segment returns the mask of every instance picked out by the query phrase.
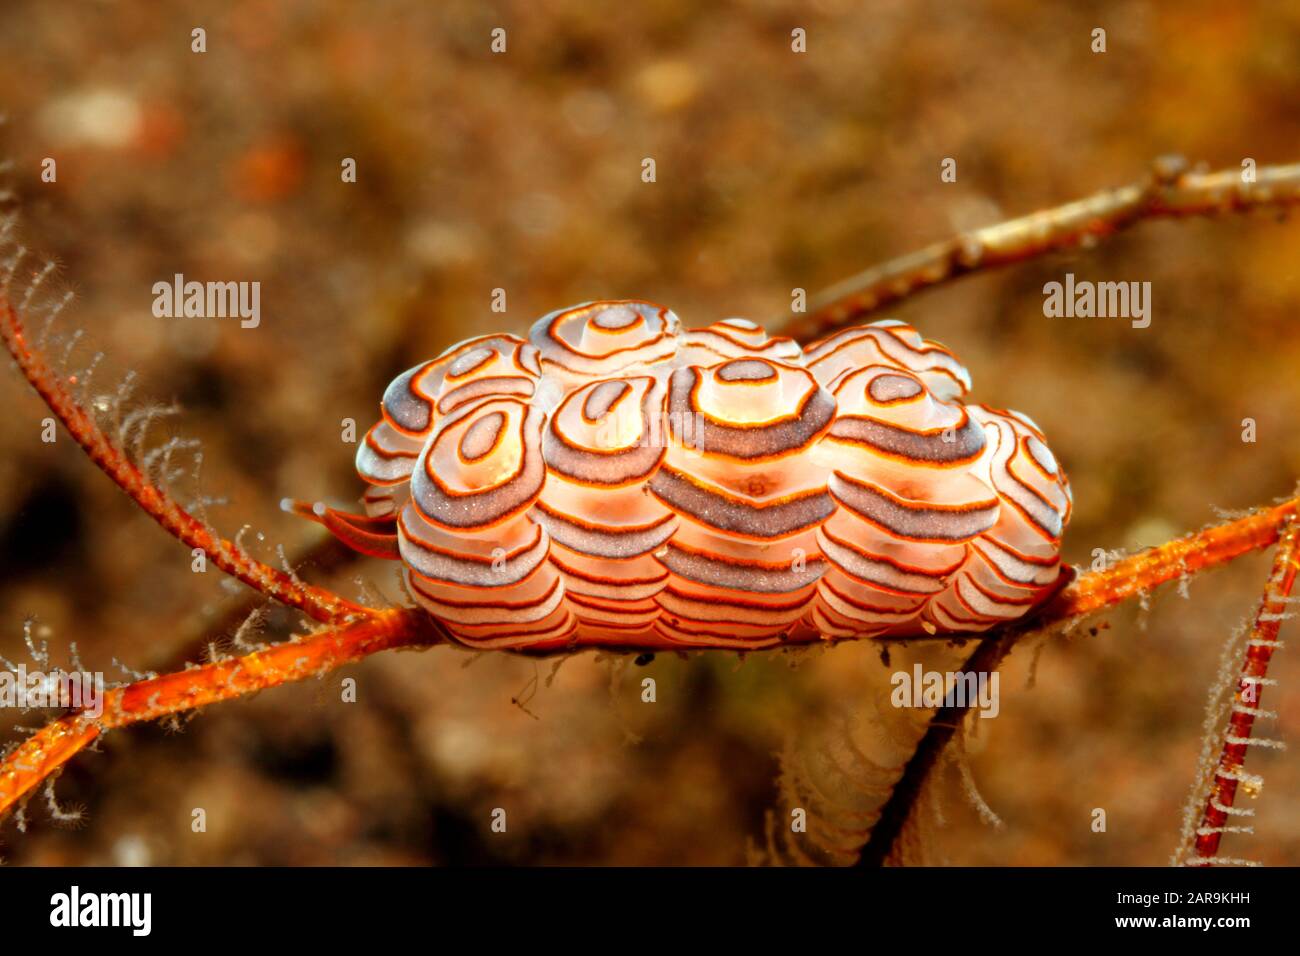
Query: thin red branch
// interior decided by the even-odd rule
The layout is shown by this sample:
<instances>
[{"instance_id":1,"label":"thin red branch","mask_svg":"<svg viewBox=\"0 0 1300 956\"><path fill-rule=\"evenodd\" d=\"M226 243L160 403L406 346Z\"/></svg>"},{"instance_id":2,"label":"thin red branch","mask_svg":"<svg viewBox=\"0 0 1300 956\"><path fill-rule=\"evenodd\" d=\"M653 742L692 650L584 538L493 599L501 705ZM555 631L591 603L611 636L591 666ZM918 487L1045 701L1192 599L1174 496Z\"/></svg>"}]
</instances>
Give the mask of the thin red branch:
<instances>
[{"instance_id":1,"label":"thin red branch","mask_svg":"<svg viewBox=\"0 0 1300 956\"><path fill-rule=\"evenodd\" d=\"M779 333L807 342L853 323L919 291L971 273L993 269L1116 234L1143 220L1243 212L1259 208L1282 208L1300 203L1300 164L1257 168L1255 182L1245 182L1240 168L1210 173L1188 171L1180 158L1157 160L1149 179L954 237L866 270L829 288L811 303L809 313L787 320Z\"/></svg>"},{"instance_id":2,"label":"thin red branch","mask_svg":"<svg viewBox=\"0 0 1300 956\"><path fill-rule=\"evenodd\" d=\"M1278 645L1278 635L1300 567L1300 526L1291 521L1282 534L1269 578L1251 630L1229 721L1224 734L1221 752L1194 844L1195 858L1208 863L1217 854L1222 836L1231 816L1252 734L1270 661Z\"/></svg>"},{"instance_id":3,"label":"thin red branch","mask_svg":"<svg viewBox=\"0 0 1300 956\"><path fill-rule=\"evenodd\" d=\"M337 623L374 612L320 587L302 582L286 572L257 561L229 540L218 536L212 529L180 506L168 493L153 483L103 431L90 413L80 406L60 376L47 363L43 356L29 345L19 313L7 299L0 299L0 336L24 376L90 459L166 531L190 547L201 549L216 566L264 594L325 623Z\"/></svg>"},{"instance_id":4,"label":"thin red branch","mask_svg":"<svg viewBox=\"0 0 1300 956\"><path fill-rule=\"evenodd\" d=\"M365 619L341 626L327 628L297 640L274 645L247 655L137 682L105 693L103 715L97 720L75 713L58 718L14 749L0 763L0 818L5 815L104 731L195 709L287 683L318 676L382 650L411 646L427 646L443 640L423 612L408 609L375 612Z\"/></svg>"}]
</instances>

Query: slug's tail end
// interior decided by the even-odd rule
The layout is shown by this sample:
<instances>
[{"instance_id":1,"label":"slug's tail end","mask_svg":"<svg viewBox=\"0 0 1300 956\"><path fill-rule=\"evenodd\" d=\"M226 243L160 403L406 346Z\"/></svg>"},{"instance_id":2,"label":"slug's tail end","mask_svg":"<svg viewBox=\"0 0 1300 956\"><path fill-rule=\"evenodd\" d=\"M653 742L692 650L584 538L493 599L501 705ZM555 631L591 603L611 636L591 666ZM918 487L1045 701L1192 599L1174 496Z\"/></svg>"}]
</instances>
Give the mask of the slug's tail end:
<instances>
[{"instance_id":1,"label":"slug's tail end","mask_svg":"<svg viewBox=\"0 0 1300 956\"><path fill-rule=\"evenodd\" d=\"M282 510L321 524L338 539L351 548L366 555L391 560L400 560L395 516L372 517L343 512L329 507L320 502L312 503L286 498L281 501Z\"/></svg>"}]
</instances>

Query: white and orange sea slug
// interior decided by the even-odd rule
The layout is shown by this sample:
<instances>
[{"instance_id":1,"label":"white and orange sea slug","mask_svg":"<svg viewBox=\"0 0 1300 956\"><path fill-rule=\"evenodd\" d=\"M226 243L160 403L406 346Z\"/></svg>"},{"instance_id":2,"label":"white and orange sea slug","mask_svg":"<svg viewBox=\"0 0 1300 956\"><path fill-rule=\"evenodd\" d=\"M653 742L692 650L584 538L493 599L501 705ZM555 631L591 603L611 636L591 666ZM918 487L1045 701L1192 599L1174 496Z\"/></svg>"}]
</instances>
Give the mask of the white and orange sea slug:
<instances>
[{"instance_id":1,"label":"white and orange sea slug","mask_svg":"<svg viewBox=\"0 0 1300 956\"><path fill-rule=\"evenodd\" d=\"M895 320L844 330L806 348L739 318L685 331L672 311L643 301L598 301L551 313L535 323L527 340L505 334L471 339L395 378L384 394L380 415L356 453L367 514L353 515L317 506L314 516L356 549L402 561L411 595L456 639L473 646L542 650L578 645L624 648L760 648L806 640L976 632L1021 617L1058 583L1060 542L1072 508L1068 480L1037 426L1026 416L966 402L971 377L952 353Z\"/></svg>"}]
</instances>

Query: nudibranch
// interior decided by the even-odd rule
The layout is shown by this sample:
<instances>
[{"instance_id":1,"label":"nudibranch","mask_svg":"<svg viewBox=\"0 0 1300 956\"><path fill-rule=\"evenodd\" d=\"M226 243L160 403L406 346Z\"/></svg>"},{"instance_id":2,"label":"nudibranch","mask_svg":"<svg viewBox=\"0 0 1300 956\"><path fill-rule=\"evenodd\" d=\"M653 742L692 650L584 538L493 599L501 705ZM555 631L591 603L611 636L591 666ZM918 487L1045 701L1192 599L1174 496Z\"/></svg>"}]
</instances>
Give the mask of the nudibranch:
<instances>
[{"instance_id":1,"label":"nudibranch","mask_svg":"<svg viewBox=\"0 0 1300 956\"><path fill-rule=\"evenodd\" d=\"M1058 550L1073 505L1068 481L1039 428L1025 415L965 402L971 376L951 352L893 319L838 332L807 348L740 318L685 331L672 311L647 301L590 302L541 317L525 339L506 334L473 338L398 376L383 394L380 419L361 442L355 465L365 484L364 515L298 507L358 551L402 561L410 594L455 639L473 647L547 651L567 646L755 649L813 640L974 633L1020 617L1052 591L1061 573Z\"/></svg>"}]
</instances>

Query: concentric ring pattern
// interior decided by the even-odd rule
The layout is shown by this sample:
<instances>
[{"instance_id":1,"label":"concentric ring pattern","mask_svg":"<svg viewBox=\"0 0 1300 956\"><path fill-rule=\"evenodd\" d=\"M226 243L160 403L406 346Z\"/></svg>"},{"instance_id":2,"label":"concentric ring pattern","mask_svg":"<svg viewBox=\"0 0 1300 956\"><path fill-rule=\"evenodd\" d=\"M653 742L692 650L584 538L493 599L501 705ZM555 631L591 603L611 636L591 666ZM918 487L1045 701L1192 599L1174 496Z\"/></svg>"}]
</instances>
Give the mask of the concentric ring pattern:
<instances>
[{"instance_id":1,"label":"concentric ring pattern","mask_svg":"<svg viewBox=\"0 0 1300 956\"><path fill-rule=\"evenodd\" d=\"M368 433L356 457L370 523L391 523L412 596L457 639L474 646L548 649L569 644L627 647L762 648L789 641L980 631L1022 615L1048 592L1058 577L1060 541L1072 508L1068 480L1037 426L1024 415L965 402L971 377L952 353L896 320L845 330L806 348L739 318L685 331L672 311L643 301L599 301L551 313L534 323L527 341L507 334L474 338L397 377L384 393L381 419Z\"/></svg>"}]
</instances>

